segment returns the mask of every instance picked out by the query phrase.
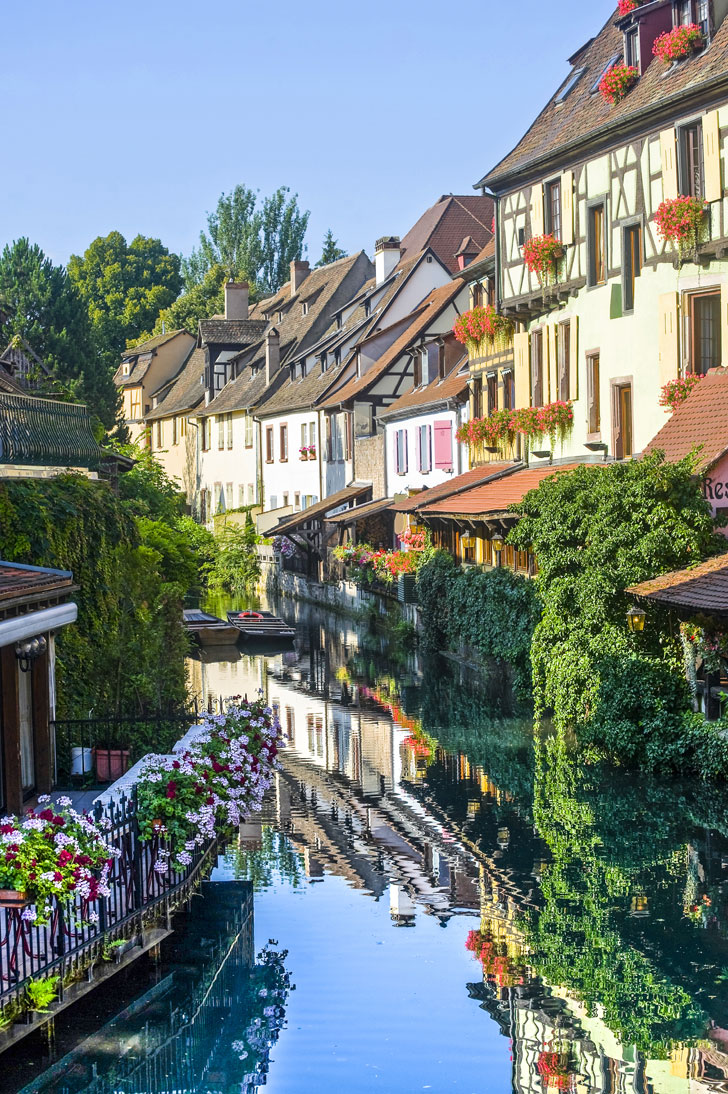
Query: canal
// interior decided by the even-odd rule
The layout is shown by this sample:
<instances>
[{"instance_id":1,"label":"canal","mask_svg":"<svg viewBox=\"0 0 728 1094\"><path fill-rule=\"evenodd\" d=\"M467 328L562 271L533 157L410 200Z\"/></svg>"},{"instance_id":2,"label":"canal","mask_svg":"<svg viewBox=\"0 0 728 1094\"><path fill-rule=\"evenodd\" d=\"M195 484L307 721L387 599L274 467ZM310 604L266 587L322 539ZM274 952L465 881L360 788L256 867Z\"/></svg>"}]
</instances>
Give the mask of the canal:
<instances>
[{"instance_id":1,"label":"canal","mask_svg":"<svg viewBox=\"0 0 728 1094\"><path fill-rule=\"evenodd\" d=\"M266 1088L275 1094L334 1092L548 1092L688 1094L728 1089L728 795L702 784L652 782L608 768L539 729L501 693L498 679L481 680L446 659L426 660L411 647L407 630L392 623L384 636L369 625L286 602L279 607L297 630L295 645L284 653L202 652L190 661L190 687L202 702L263 689L288 738L281 771L260 815L240 829L156 961L139 962L132 973L119 974L115 999L91 997L57 1022L52 1038L36 1035L5 1057L0 1091L70 1094L229 1094Z\"/></svg>"}]
</instances>

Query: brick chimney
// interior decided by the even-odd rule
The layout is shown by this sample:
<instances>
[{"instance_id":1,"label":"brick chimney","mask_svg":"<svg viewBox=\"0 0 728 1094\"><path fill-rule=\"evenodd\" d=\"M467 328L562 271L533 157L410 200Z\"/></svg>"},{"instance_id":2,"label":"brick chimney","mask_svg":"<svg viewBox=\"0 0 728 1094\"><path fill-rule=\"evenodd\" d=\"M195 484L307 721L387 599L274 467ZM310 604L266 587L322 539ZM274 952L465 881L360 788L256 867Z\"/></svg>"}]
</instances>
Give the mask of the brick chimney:
<instances>
[{"instance_id":1,"label":"brick chimney","mask_svg":"<svg viewBox=\"0 0 728 1094\"><path fill-rule=\"evenodd\" d=\"M247 320L249 312L249 282L236 283L229 280L224 286L225 296L225 320Z\"/></svg>"},{"instance_id":2,"label":"brick chimney","mask_svg":"<svg viewBox=\"0 0 728 1094\"><path fill-rule=\"evenodd\" d=\"M290 274L291 296L295 296L299 290L301 285L310 272L309 260L295 260L290 263Z\"/></svg>"},{"instance_id":3,"label":"brick chimney","mask_svg":"<svg viewBox=\"0 0 728 1094\"><path fill-rule=\"evenodd\" d=\"M378 238L375 245L375 274L377 287L388 278L399 262L401 257L401 242L399 237L394 236Z\"/></svg>"},{"instance_id":4,"label":"brick chimney","mask_svg":"<svg viewBox=\"0 0 728 1094\"><path fill-rule=\"evenodd\" d=\"M280 336L278 332L274 327L267 332L265 344L266 374L266 385L270 384L273 378L278 371L280 366Z\"/></svg>"}]
</instances>

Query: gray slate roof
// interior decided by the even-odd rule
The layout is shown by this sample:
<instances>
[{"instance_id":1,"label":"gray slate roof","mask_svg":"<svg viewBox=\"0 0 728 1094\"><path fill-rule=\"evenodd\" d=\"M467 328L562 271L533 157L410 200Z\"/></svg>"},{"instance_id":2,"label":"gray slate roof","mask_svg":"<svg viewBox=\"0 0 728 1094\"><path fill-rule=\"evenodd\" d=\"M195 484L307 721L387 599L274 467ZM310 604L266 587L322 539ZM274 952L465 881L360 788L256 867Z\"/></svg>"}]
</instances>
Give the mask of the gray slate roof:
<instances>
[{"instance_id":1,"label":"gray slate roof","mask_svg":"<svg viewBox=\"0 0 728 1094\"><path fill-rule=\"evenodd\" d=\"M145 416L147 420L154 420L173 415L185 413L195 409L202 401L204 397L204 389L202 381L205 367L205 349L195 348L187 358L176 380L171 389L160 405Z\"/></svg>"}]
</instances>

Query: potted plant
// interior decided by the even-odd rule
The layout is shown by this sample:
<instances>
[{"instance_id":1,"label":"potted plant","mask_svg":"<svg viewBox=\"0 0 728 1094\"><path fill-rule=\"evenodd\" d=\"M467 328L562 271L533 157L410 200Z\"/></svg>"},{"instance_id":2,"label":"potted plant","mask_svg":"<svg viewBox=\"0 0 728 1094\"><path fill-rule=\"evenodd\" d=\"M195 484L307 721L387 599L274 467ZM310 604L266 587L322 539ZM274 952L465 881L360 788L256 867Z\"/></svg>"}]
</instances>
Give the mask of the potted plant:
<instances>
[{"instance_id":1,"label":"potted plant","mask_svg":"<svg viewBox=\"0 0 728 1094\"><path fill-rule=\"evenodd\" d=\"M707 203L702 199L679 195L678 197L664 200L655 212L655 222L659 234L665 243L676 244L681 258L689 251L696 249L702 229L705 223L705 215L707 211Z\"/></svg>"},{"instance_id":2,"label":"potted plant","mask_svg":"<svg viewBox=\"0 0 728 1094\"><path fill-rule=\"evenodd\" d=\"M313 444L308 446L308 453L309 459L316 459L316 448L315 444Z\"/></svg>"},{"instance_id":3,"label":"potted plant","mask_svg":"<svg viewBox=\"0 0 728 1094\"><path fill-rule=\"evenodd\" d=\"M543 286L557 281L559 263L565 252L560 241L552 233L542 235L533 237L524 243L523 252L524 262L529 272L535 273Z\"/></svg>"},{"instance_id":4,"label":"potted plant","mask_svg":"<svg viewBox=\"0 0 728 1094\"><path fill-rule=\"evenodd\" d=\"M629 91L639 78L639 71L637 67L619 63L613 66L606 71L602 77L599 86L599 90L604 100L613 105L623 100Z\"/></svg>"},{"instance_id":5,"label":"potted plant","mask_svg":"<svg viewBox=\"0 0 728 1094\"><path fill-rule=\"evenodd\" d=\"M96 746L93 750L97 781L101 783L113 782L120 778L128 769L130 753L128 749L120 748L104 748Z\"/></svg>"},{"instance_id":6,"label":"potted plant","mask_svg":"<svg viewBox=\"0 0 728 1094\"><path fill-rule=\"evenodd\" d=\"M300 460L308 460L308 446L302 445L299 449Z\"/></svg>"},{"instance_id":7,"label":"potted plant","mask_svg":"<svg viewBox=\"0 0 728 1094\"><path fill-rule=\"evenodd\" d=\"M703 378L700 373L689 373L684 376L668 382L661 388L660 405L666 408L667 413L674 412L687 398L691 392Z\"/></svg>"},{"instance_id":8,"label":"potted plant","mask_svg":"<svg viewBox=\"0 0 728 1094\"><path fill-rule=\"evenodd\" d=\"M498 314L493 304L474 308L458 317L453 325L453 332L457 341L466 346L471 356L483 355L488 349L506 349L512 343L514 328L512 320Z\"/></svg>"},{"instance_id":9,"label":"potted plant","mask_svg":"<svg viewBox=\"0 0 728 1094\"><path fill-rule=\"evenodd\" d=\"M653 43L653 55L668 63L680 60L701 49L704 43L704 36L700 27L694 23L684 25L680 25L658 36Z\"/></svg>"},{"instance_id":10,"label":"potted plant","mask_svg":"<svg viewBox=\"0 0 728 1094\"><path fill-rule=\"evenodd\" d=\"M31 980L26 987L26 993L29 1011L41 1014L48 1013L50 1004L56 997L57 987L60 977L56 975L45 979Z\"/></svg>"}]
</instances>

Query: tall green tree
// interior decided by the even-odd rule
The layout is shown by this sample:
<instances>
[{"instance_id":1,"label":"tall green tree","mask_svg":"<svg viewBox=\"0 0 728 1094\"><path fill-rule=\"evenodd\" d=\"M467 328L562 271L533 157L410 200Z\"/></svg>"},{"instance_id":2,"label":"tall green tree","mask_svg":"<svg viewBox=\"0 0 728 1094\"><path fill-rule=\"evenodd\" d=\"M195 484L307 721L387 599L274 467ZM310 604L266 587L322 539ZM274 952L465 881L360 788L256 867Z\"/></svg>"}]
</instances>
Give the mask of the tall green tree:
<instances>
[{"instance_id":1,"label":"tall green tree","mask_svg":"<svg viewBox=\"0 0 728 1094\"><path fill-rule=\"evenodd\" d=\"M289 187L281 187L259 205L257 192L239 183L231 193L220 195L215 211L207 214L207 231L200 232L200 245L183 263L182 270L187 291L204 282L206 275L216 266L221 267L226 278L245 279L254 284L263 292L275 292L288 278L290 261L301 258L310 213L299 210L297 194L290 196Z\"/></svg>"},{"instance_id":2,"label":"tall green tree","mask_svg":"<svg viewBox=\"0 0 728 1094\"><path fill-rule=\"evenodd\" d=\"M50 368L56 392L85 402L107 428L112 428L116 416L117 394L111 374L100 361L85 303L64 267L53 263L38 245L23 237L5 246L0 257L0 305L8 317L1 333L4 340L20 334Z\"/></svg>"},{"instance_id":3,"label":"tall green tree","mask_svg":"<svg viewBox=\"0 0 728 1094\"><path fill-rule=\"evenodd\" d=\"M197 333L199 320L224 312L224 284L227 279L224 267L215 264L205 274L201 282L193 284L168 307L160 312L153 330L153 334L160 334L164 330L169 331L184 328L193 334ZM255 296L251 291L251 300Z\"/></svg>"},{"instance_id":4,"label":"tall green tree","mask_svg":"<svg viewBox=\"0 0 728 1094\"><path fill-rule=\"evenodd\" d=\"M104 365L113 373L117 366L120 353L152 327L160 312L175 301L182 288L180 256L169 252L159 239L136 236L128 245L122 233L115 231L104 237L97 237L81 256L72 255L67 272L87 307L92 331Z\"/></svg>"},{"instance_id":5,"label":"tall green tree","mask_svg":"<svg viewBox=\"0 0 728 1094\"><path fill-rule=\"evenodd\" d=\"M329 228L324 238L322 252L322 254L315 267L321 267L339 260L347 256L347 252L338 246L338 240L334 239L332 229Z\"/></svg>"}]
</instances>

